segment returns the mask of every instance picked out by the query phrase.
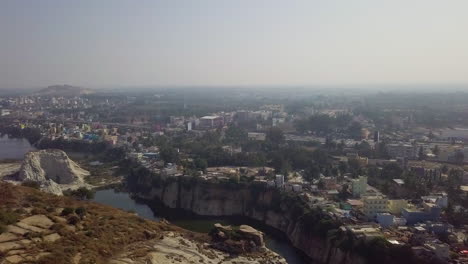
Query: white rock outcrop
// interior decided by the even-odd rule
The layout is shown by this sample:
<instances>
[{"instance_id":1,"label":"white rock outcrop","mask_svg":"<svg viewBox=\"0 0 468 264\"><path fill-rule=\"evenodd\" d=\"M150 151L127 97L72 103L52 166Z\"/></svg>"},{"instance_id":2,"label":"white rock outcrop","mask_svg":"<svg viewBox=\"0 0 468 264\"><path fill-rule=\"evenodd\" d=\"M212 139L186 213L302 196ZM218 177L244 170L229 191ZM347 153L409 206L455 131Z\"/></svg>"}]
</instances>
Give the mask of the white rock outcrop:
<instances>
[{"instance_id":1,"label":"white rock outcrop","mask_svg":"<svg viewBox=\"0 0 468 264\"><path fill-rule=\"evenodd\" d=\"M71 160L65 152L61 150L51 149L47 149L48 150L33 151L26 154L18 176L20 181L30 181L39 183L41 187L41 190L58 195L62 195L62 190L86 185L84 182L84 177L88 176L89 172L79 167L75 162Z\"/></svg>"}]
</instances>

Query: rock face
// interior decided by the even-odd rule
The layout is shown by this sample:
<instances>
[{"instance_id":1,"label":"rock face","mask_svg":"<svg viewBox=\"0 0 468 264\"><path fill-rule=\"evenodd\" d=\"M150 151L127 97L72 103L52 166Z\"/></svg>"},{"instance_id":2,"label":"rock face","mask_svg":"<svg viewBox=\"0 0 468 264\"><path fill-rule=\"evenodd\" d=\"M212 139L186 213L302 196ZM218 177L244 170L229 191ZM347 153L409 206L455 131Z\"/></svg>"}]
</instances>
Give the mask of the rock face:
<instances>
[{"instance_id":1,"label":"rock face","mask_svg":"<svg viewBox=\"0 0 468 264\"><path fill-rule=\"evenodd\" d=\"M188 184L181 179L178 180L166 181L152 187L150 192L137 194L142 198L148 200L156 199L155 200L170 208L181 209L187 210L200 215L213 216L244 216L259 221L284 233L295 247L303 252L307 255L316 263L340 263L361 264L366 263L365 259L351 252L343 252L338 248L331 246L323 239L318 236L311 235L307 230L308 223L300 220L295 220L290 209L274 200L273 190L252 191L248 188L237 187L235 188L205 181L198 181ZM276 205L279 209L271 209Z\"/></svg>"},{"instance_id":2,"label":"rock face","mask_svg":"<svg viewBox=\"0 0 468 264\"><path fill-rule=\"evenodd\" d=\"M30 181L39 183L42 190L59 195L61 195L63 189L71 188L74 186L83 186L84 182L83 178L89 175L89 172L81 168L74 162L70 159L64 151L52 149L35 151L26 154L19 173L18 179L21 181Z\"/></svg>"},{"instance_id":3,"label":"rock face","mask_svg":"<svg viewBox=\"0 0 468 264\"><path fill-rule=\"evenodd\" d=\"M263 252L267 251L264 241L263 237L263 233L257 230L250 226L246 225L242 225L238 228L233 228L230 226L223 226L218 223L216 223L210 233L212 240L212 247L219 250L226 252L230 254L241 254L257 252Z\"/></svg>"}]
</instances>

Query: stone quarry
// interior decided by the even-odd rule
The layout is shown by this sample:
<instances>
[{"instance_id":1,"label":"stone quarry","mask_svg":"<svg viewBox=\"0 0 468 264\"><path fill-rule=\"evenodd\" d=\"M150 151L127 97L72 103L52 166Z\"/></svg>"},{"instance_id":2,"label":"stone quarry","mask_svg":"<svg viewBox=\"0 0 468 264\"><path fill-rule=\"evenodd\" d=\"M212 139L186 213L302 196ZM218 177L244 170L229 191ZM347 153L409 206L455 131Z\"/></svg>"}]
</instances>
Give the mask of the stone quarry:
<instances>
[{"instance_id":1,"label":"stone quarry","mask_svg":"<svg viewBox=\"0 0 468 264\"><path fill-rule=\"evenodd\" d=\"M51 149L45 150L33 151L26 154L18 175L18 180L24 182L37 182L40 186L41 190L58 195L62 195L62 191L66 189L75 189L82 186L87 186L84 182L84 177L88 176L89 172L79 167L75 162L71 160L65 152L61 150Z\"/></svg>"}]
</instances>

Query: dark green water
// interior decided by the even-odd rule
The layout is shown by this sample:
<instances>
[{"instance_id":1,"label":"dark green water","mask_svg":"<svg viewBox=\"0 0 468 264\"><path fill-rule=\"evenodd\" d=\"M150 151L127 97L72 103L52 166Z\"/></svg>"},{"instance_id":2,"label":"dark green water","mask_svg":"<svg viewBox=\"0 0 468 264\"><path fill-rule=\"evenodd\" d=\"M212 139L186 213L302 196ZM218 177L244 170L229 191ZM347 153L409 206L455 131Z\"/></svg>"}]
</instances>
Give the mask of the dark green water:
<instances>
[{"instance_id":1,"label":"dark green water","mask_svg":"<svg viewBox=\"0 0 468 264\"><path fill-rule=\"evenodd\" d=\"M232 225L249 224L265 233L265 242L267 247L271 250L279 254L285 258L289 264L301 264L306 263L300 253L286 240L279 235L272 235L270 230L267 231L266 228L253 222L241 219L212 217L197 217L186 214L181 214L159 215L148 206L132 199L128 193L121 192L117 192L107 189L109 190L100 190L95 193L94 201L128 211L134 211L140 216L152 220L159 220L159 217L163 217L167 219L172 223L183 228L193 231L206 233L209 232L215 223L221 223L225 225Z\"/></svg>"}]
</instances>

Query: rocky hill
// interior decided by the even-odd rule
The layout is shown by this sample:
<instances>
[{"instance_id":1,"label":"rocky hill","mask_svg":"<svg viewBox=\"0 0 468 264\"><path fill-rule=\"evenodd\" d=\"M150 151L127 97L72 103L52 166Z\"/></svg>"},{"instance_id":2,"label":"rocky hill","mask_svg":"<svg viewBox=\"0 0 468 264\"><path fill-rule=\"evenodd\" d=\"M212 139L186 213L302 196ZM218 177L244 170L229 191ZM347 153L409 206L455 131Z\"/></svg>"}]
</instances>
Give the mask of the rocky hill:
<instances>
[{"instance_id":1,"label":"rocky hill","mask_svg":"<svg viewBox=\"0 0 468 264\"><path fill-rule=\"evenodd\" d=\"M95 93L94 92L94 91L90 89L68 85L52 85L54 86L49 86L46 88L40 90L33 95L42 96L49 96L68 97L72 97Z\"/></svg>"},{"instance_id":2,"label":"rocky hill","mask_svg":"<svg viewBox=\"0 0 468 264\"><path fill-rule=\"evenodd\" d=\"M42 190L51 193L58 195L61 195L63 190L68 189L75 189L82 186L85 186L84 177L88 176L89 172L79 167L75 162L70 159L64 151L53 149L46 149L48 150L33 151L26 154L18 175L18 180L23 181L35 182L39 184Z\"/></svg>"},{"instance_id":3,"label":"rocky hill","mask_svg":"<svg viewBox=\"0 0 468 264\"><path fill-rule=\"evenodd\" d=\"M4 183L0 183L0 263L5 264L19 263L58 264L109 263L118 264L212 263L285 264L285 260L269 250L242 251L235 254L221 250L220 241L215 241L208 234L194 233L175 226L165 221L158 222L150 221L140 218L134 214L91 202L78 201L68 197L50 195L31 188ZM247 245L254 245L259 239L260 233L243 226L244 233L249 235L235 241Z\"/></svg>"}]
</instances>

